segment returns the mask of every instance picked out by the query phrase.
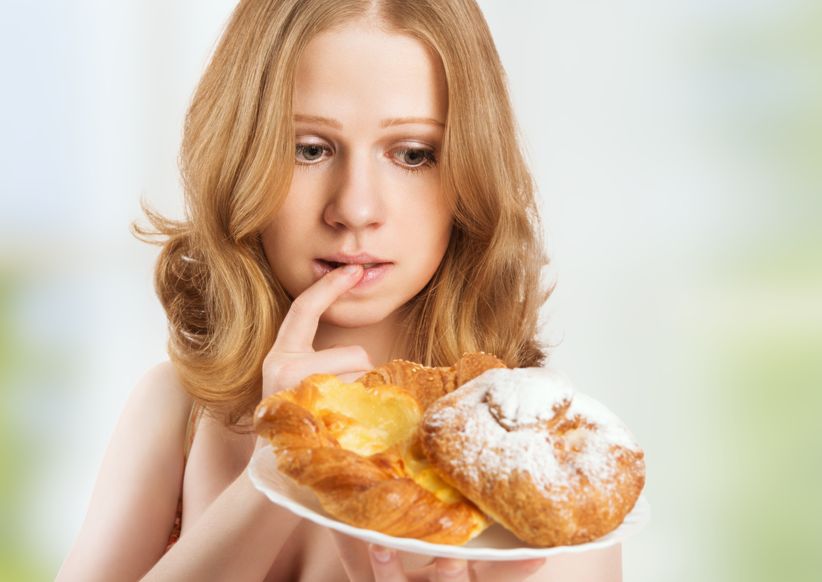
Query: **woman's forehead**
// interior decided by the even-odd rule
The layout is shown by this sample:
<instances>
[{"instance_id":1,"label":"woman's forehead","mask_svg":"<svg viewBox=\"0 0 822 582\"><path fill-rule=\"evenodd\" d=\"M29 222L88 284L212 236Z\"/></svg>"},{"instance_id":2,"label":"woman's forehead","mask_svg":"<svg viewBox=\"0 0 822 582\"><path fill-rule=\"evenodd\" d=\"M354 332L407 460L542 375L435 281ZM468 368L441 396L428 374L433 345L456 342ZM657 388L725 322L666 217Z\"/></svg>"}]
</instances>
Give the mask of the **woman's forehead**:
<instances>
[{"instance_id":1,"label":"woman's forehead","mask_svg":"<svg viewBox=\"0 0 822 582\"><path fill-rule=\"evenodd\" d=\"M447 87L440 60L421 41L410 36L387 32L372 25L354 24L324 32L312 39L306 47L297 66L293 101L295 112L335 119L345 125L346 120L356 121L364 116L382 125L398 118L422 118L444 123L447 110Z\"/></svg>"}]
</instances>

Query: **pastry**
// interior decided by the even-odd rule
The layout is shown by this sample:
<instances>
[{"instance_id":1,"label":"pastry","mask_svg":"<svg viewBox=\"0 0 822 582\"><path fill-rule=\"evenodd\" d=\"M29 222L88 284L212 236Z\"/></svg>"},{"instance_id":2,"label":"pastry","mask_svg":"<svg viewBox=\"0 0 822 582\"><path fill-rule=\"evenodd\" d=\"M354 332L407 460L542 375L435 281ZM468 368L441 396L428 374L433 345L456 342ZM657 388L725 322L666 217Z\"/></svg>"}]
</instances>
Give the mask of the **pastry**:
<instances>
[{"instance_id":1,"label":"pastry","mask_svg":"<svg viewBox=\"0 0 822 582\"><path fill-rule=\"evenodd\" d=\"M593 540L616 528L634 506L645 482L644 454L623 423L602 405L591 398L576 392L561 374L546 368L491 369L433 403L425 413L420 431L423 451L440 475L487 514L527 543L538 546L552 546L578 544Z\"/></svg>"},{"instance_id":2,"label":"pastry","mask_svg":"<svg viewBox=\"0 0 822 582\"><path fill-rule=\"evenodd\" d=\"M255 429L273 444L279 471L313 490L325 511L335 518L355 526L372 529L394 536L416 538L436 543L462 544L479 534L492 522L460 493L441 479L425 458L419 445L419 428L423 412L432 403L490 368L505 366L502 362L488 353L465 354L452 368L430 368L402 360L395 360L366 374L353 383L346 384L330 374L314 374L304 379L298 387L272 395L262 401L255 411Z\"/></svg>"}]
</instances>

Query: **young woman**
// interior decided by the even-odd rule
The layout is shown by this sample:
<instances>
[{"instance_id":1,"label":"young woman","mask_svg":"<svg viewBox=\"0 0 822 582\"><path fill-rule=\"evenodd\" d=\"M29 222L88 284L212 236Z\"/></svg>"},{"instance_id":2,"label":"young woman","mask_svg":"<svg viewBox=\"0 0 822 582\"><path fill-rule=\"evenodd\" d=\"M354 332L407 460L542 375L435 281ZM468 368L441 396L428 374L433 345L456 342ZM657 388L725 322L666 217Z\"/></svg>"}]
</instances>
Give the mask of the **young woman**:
<instances>
[{"instance_id":1,"label":"young woman","mask_svg":"<svg viewBox=\"0 0 822 582\"><path fill-rule=\"evenodd\" d=\"M195 95L187 116L181 159L188 209L185 221L170 221L146 209L163 246L156 270L156 287L170 323L169 361L152 368L133 390L107 451L83 527L57 578L73 580L427 580L620 580L620 547L542 561L484 563L417 557L415 566L404 567L396 552L373 547L302 520L271 503L251 485L245 470L255 448L265 444L250 431L251 413L261 397L290 387L312 372L335 373L347 381L397 356L433 366L450 365L468 350L494 353L512 367L539 366L546 358L536 339L538 311L549 293L539 285L545 259L530 174L522 161L501 65L485 21L473 0L244 0L239 3Z\"/></svg>"}]
</instances>

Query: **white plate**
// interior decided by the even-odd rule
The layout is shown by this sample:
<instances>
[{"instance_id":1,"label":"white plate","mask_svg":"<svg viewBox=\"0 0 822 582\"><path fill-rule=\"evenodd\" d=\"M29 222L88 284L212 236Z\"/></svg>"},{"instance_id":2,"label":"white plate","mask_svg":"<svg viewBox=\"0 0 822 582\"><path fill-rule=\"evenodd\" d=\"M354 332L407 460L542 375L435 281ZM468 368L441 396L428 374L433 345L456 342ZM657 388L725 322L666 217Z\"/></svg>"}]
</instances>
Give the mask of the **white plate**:
<instances>
[{"instance_id":1,"label":"white plate","mask_svg":"<svg viewBox=\"0 0 822 582\"><path fill-rule=\"evenodd\" d=\"M543 548L526 546L498 523L493 525L463 546L430 543L418 539L394 537L372 530L358 528L328 517L309 488L300 486L277 469L275 456L270 445L256 451L249 466L248 473L253 484L273 502L308 520L367 542L403 551L432 556L476 560L516 560L545 557L561 553L580 552L606 547L623 541L643 528L650 520L650 507L644 496L640 496L634 508L619 527L601 538L584 544Z\"/></svg>"}]
</instances>

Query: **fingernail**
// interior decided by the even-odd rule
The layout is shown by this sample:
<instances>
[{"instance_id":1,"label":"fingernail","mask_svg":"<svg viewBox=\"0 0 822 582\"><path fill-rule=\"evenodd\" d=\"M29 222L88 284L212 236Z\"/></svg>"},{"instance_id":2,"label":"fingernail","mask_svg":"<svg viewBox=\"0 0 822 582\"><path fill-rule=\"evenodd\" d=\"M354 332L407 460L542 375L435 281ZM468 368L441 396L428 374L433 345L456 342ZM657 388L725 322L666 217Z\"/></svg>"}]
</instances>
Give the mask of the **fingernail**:
<instances>
[{"instance_id":1,"label":"fingernail","mask_svg":"<svg viewBox=\"0 0 822 582\"><path fill-rule=\"evenodd\" d=\"M439 565L439 572L444 575L449 576L454 576L462 573L465 569L465 565L462 561L458 560L442 560Z\"/></svg>"},{"instance_id":2,"label":"fingernail","mask_svg":"<svg viewBox=\"0 0 822 582\"><path fill-rule=\"evenodd\" d=\"M377 562L382 563L386 563L390 561L393 555L393 552L384 548L371 546L371 552Z\"/></svg>"},{"instance_id":3,"label":"fingernail","mask_svg":"<svg viewBox=\"0 0 822 582\"><path fill-rule=\"evenodd\" d=\"M359 264L349 264L342 268L342 269L345 274L354 274L359 272L361 268Z\"/></svg>"}]
</instances>

